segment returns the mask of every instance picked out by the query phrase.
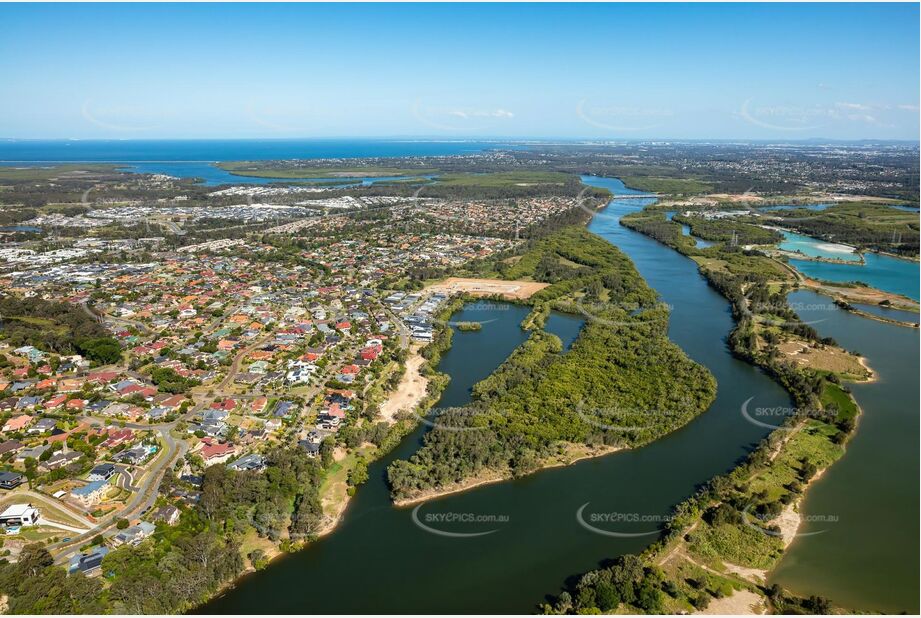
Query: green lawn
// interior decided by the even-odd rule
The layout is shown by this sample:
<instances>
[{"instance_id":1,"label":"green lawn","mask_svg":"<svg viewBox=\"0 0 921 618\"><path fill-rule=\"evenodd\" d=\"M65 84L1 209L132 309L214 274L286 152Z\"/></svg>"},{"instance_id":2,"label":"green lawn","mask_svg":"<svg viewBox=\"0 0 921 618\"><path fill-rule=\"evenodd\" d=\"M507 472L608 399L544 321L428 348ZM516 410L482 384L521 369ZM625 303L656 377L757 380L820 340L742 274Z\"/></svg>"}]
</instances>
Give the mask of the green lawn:
<instances>
[{"instance_id":1,"label":"green lawn","mask_svg":"<svg viewBox=\"0 0 921 618\"><path fill-rule=\"evenodd\" d=\"M833 403L836 405L838 410L837 420L841 421L855 418L858 413L858 409L853 399L840 387L832 383L826 382L821 397L821 402L824 408Z\"/></svg>"}]
</instances>

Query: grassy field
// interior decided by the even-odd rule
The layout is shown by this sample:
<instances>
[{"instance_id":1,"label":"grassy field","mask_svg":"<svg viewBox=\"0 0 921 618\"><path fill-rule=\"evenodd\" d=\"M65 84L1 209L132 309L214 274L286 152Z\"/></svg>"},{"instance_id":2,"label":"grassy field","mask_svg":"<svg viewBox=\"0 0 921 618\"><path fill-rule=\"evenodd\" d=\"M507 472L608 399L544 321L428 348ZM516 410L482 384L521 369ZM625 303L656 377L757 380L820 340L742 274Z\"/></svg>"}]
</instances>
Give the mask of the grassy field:
<instances>
[{"instance_id":1,"label":"grassy field","mask_svg":"<svg viewBox=\"0 0 921 618\"><path fill-rule=\"evenodd\" d=\"M827 408L830 404L834 404L838 410L837 420L842 421L856 418L859 410L855 402L849 394L840 387L834 384L826 383L821 396L822 405Z\"/></svg>"},{"instance_id":2,"label":"grassy field","mask_svg":"<svg viewBox=\"0 0 921 618\"><path fill-rule=\"evenodd\" d=\"M361 458L367 461L374 461L376 448L371 445L361 447L350 452L342 459L332 464L327 470L319 488L319 494L323 509L323 514L331 518L338 518L349 498L347 481L349 473L356 465Z\"/></svg>"},{"instance_id":3,"label":"grassy field","mask_svg":"<svg viewBox=\"0 0 921 618\"><path fill-rule=\"evenodd\" d=\"M689 548L694 554L706 559L724 561L750 568L768 569L782 556L783 546L779 537L768 535L749 526L725 523L713 526L702 521L700 528L691 535L692 541Z\"/></svg>"}]
</instances>

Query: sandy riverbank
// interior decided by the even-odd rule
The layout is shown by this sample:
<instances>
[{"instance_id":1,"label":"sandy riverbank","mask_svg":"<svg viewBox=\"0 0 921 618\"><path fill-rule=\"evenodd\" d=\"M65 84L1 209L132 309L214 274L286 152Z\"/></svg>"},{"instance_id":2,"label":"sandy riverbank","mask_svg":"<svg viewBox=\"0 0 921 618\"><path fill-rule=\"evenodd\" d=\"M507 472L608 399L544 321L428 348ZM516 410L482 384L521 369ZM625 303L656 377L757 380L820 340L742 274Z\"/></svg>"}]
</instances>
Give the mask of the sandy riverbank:
<instances>
[{"instance_id":1,"label":"sandy riverbank","mask_svg":"<svg viewBox=\"0 0 921 618\"><path fill-rule=\"evenodd\" d=\"M761 596L748 590L736 590L729 596L717 599L713 599L709 604L706 609L693 612L693 615L761 615L765 613L765 609L763 600Z\"/></svg>"},{"instance_id":2,"label":"sandy riverbank","mask_svg":"<svg viewBox=\"0 0 921 618\"><path fill-rule=\"evenodd\" d=\"M871 287L859 285L836 285L802 276L800 281L803 286L818 293L849 303L879 306L884 300L889 302L889 308L904 311L917 313L919 309L919 303L905 296L876 289Z\"/></svg>"}]
</instances>

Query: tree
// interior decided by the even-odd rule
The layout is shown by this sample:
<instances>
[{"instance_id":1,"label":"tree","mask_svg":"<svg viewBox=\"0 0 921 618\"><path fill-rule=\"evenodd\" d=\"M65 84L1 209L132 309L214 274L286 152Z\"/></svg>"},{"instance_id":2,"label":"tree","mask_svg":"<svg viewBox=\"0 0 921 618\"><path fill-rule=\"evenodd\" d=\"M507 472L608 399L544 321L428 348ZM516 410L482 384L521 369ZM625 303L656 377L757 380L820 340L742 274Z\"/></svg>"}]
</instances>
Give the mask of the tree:
<instances>
[{"instance_id":1,"label":"tree","mask_svg":"<svg viewBox=\"0 0 921 618\"><path fill-rule=\"evenodd\" d=\"M662 613L662 602L661 593L648 578L643 580L637 592L635 604L646 613L655 614Z\"/></svg>"},{"instance_id":2,"label":"tree","mask_svg":"<svg viewBox=\"0 0 921 618\"><path fill-rule=\"evenodd\" d=\"M620 599L616 589L610 582L602 581L596 586L595 591L596 604L602 611L607 612L616 609L620 603Z\"/></svg>"},{"instance_id":3,"label":"tree","mask_svg":"<svg viewBox=\"0 0 921 618\"><path fill-rule=\"evenodd\" d=\"M37 474L38 461L32 457L26 457L24 464L25 470L25 474L27 478L29 483L29 487L32 488L33 484L33 480L36 478Z\"/></svg>"},{"instance_id":4,"label":"tree","mask_svg":"<svg viewBox=\"0 0 921 618\"><path fill-rule=\"evenodd\" d=\"M596 606L595 595L595 590L591 587L584 587L579 589L576 596L576 606L581 609L589 609Z\"/></svg>"},{"instance_id":5,"label":"tree","mask_svg":"<svg viewBox=\"0 0 921 618\"><path fill-rule=\"evenodd\" d=\"M114 364L120 361L122 355L121 348L117 340L110 337L97 337L99 338L85 339L77 342L77 347L80 352L89 359L103 365Z\"/></svg>"},{"instance_id":6,"label":"tree","mask_svg":"<svg viewBox=\"0 0 921 618\"><path fill-rule=\"evenodd\" d=\"M17 563L20 571L31 577L37 577L42 570L53 565L54 561L53 557L43 544L37 543L33 543L23 547Z\"/></svg>"},{"instance_id":7,"label":"tree","mask_svg":"<svg viewBox=\"0 0 921 618\"><path fill-rule=\"evenodd\" d=\"M367 481L369 477L368 472L368 466L367 461L363 458L359 457L356 461L355 466L349 471L348 478L348 484L353 487L355 487Z\"/></svg>"}]
</instances>

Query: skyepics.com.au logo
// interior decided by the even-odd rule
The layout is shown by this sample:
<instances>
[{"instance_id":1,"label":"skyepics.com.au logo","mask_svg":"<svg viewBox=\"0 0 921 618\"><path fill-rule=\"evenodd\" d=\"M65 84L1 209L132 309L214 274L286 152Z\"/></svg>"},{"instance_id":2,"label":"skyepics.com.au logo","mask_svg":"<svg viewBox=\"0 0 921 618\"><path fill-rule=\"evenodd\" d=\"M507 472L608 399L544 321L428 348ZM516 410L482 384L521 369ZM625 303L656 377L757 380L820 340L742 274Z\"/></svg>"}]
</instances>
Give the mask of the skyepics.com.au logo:
<instances>
[{"instance_id":1,"label":"skyepics.com.au logo","mask_svg":"<svg viewBox=\"0 0 921 618\"><path fill-rule=\"evenodd\" d=\"M410 111L414 118L426 126L440 131L453 132L467 132L484 131L507 125L517 116L514 112L504 107L487 108L469 105L428 102L418 99L413 102Z\"/></svg>"},{"instance_id":2,"label":"skyepics.com.au logo","mask_svg":"<svg viewBox=\"0 0 921 618\"><path fill-rule=\"evenodd\" d=\"M575 293L575 297L572 303L575 309L589 320L612 327L633 327L650 324L663 319L663 311L666 315L674 308L670 304L660 301L650 304L641 304L634 301L602 300L589 288L583 288Z\"/></svg>"},{"instance_id":3,"label":"skyepics.com.au logo","mask_svg":"<svg viewBox=\"0 0 921 618\"><path fill-rule=\"evenodd\" d=\"M839 310L833 304L790 302L783 300L778 302L768 301L757 301L742 305L741 309L743 314L752 319L756 318L759 322L773 326L782 327L808 326L825 321L827 318L820 318L812 320L802 320L797 312L802 311L814 312L819 311L829 312Z\"/></svg>"},{"instance_id":4,"label":"skyepics.com.au logo","mask_svg":"<svg viewBox=\"0 0 921 618\"><path fill-rule=\"evenodd\" d=\"M831 423L837 421L838 411L833 409L806 408L786 406L752 406L754 397L750 397L740 405L740 413L745 420L760 427L775 430L792 431L797 428L789 419L799 419L812 418Z\"/></svg>"},{"instance_id":5,"label":"skyepics.com.au logo","mask_svg":"<svg viewBox=\"0 0 921 618\"><path fill-rule=\"evenodd\" d=\"M576 520L579 525L592 533L604 536L619 538L632 538L645 537L659 534L662 527L670 521L671 517L666 515L620 511L593 511L588 509L590 502L586 502L576 512Z\"/></svg>"},{"instance_id":6,"label":"skyepics.com.au logo","mask_svg":"<svg viewBox=\"0 0 921 618\"><path fill-rule=\"evenodd\" d=\"M672 407L657 409L644 409L621 406L592 407L580 402L575 406L575 413L580 419L593 426L606 431L626 433L640 432L657 427L668 426L680 419L696 414L697 407L691 402L676 401Z\"/></svg>"},{"instance_id":7,"label":"skyepics.com.au logo","mask_svg":"<svg viewBox=\"0 0 921 618\"><path fill-rule=\"evenodd\" d=\"M463 305L463 313L465 316L479 312L492 314L498 311L507 311L512 307L507 303L500 303L480 300ZM443 321L435 319L435 323L456 327L476 324L480 326L494 322L499 318L488 318L490 319L454 320L449 320Z\"/></svg>"},{"instance_id":8,"label":"skyepics.com.au logo","mask_svg":"<svg viewBox=\"0 0 921 618\"><path fill-rule=\"evenodd\" d=\"M793 538L813 536L829 531L827 526L814 530L799 532L799 529L803 523L835 524L839 519L838 515L821 514L800 514L793 518L787 517L783 512L779 513L762 510L749 503L741 512L741 519L743 524L765 535L783 539L784 543L789 543Z\"/></svg>"},{"instance_id":9,"label":"skyepics.com.au logo","mask_svg":"<svg viewBox=\"0 0 921 618\"><path fill-rule=\"evenodd\" d=\"M507 524L510 520L509 515L482 513L449 511L445 512L425 513L420 512L424 505L420 504L412 510L411 517L413 524L421 530L434 535L449 538L471 538L480 537L496 533L500 530L502 525Z\"/></svg>"},{"instance_id":10,"label":"skyepics.com.au logo","mask_svg":"<svg viewBox=\"0 0 921 618\"><path fill-rule=\"evenodd\" d=\"M433 408L429 411L427 417L414 410L414 415L423 423L434 429L445 431L460 432L483 431L489 429L489 418L506 414L504 410L494 410L474 405L462 407L455 407Z\"/></svg>"},{"instance_id":11,"label":"skyepics.com.au logo","mask_svg":"<svg viewBox=\"0 0 921 618\"><path fill-rule=\"evenodd\" d=\"M575 107L576 115L586 124L613 132L636 131L650 130L660 126L665 119L671 119L674 115L673 111L669 109L646 107L618 104L597 104L582 98Z\"/></svg>"}]
</instances>

